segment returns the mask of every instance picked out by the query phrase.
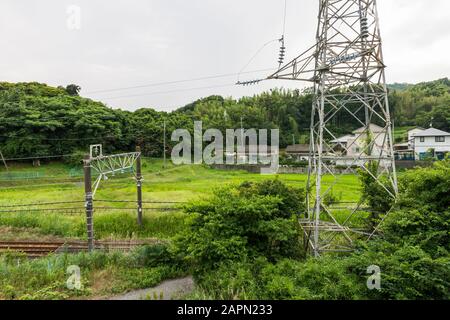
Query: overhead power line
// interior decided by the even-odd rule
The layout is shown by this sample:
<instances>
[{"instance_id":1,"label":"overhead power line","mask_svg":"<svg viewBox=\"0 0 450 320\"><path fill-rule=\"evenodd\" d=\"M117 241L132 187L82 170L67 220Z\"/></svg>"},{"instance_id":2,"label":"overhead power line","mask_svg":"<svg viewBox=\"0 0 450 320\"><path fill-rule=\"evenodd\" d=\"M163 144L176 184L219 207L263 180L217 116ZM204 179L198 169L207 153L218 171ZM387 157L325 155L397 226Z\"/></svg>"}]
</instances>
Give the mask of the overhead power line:
<instances>
[{"instance_id":1,"label":"overhead power line","mask_svg":"<svg viewBox=\"0 0 450 320\"><path fill-rule=\"evenodd\" d=\"M142 203L161 204L182 204L187 202L175 201L142 201ZM132 200L100 200L96 199L93 201L98 202L103 202L108 203L106 202L115 203L134 203L138 201Z\"/></svg>"},{"instance_id":2,"label":"overhead power line","mask_svg":"<svg viewBox=\"0 0 450 320\"><path fill-rule=\"evenodd\" d=\"M76 211L82 211L86 210L82 207L67 207L69 208L63 207L65 208L46 208L34 209L36 208L30 209L28 208L24 209L4 210L0 210L0 213L14 213L37 212L55 212L64 213ZM135 211L137 208L127 208L105 207L97 207L93 210L102 211L115 211L113 210L122 211ZM178 211L178 208L168 207L145 207L141 208L144 210L167 211Z\"/></svg>"},{"instance_id":3,"label":"overhead power line","mask_svg":"<svg viewBox=\"0 0 450 320\"><path fill-rule=\"evenodd\" d=\"M137 89L143 88L160 86L174 84L198 81L230 77L234 77L240 74L247 74L261 72L265 72L270 71L275 69L273 68L267 68L265 69L255 70L237 73L232 73L217 75L207 76L188 79L163 82L158 82L147 84L125 87L111 89L107 89L92 91L83 94L95 94L121 91Z\"/></svg>"},{"instance_id":4,"label":"overhead power line","mask_svg":"<svg viewBox=\"0 0 450 320\"><path fill-rule=\"evenodd\" d=\"M21 207L40 206L56 205L65 204L69 204L80 203L84 203L84 201L62 201L58 202L41 202L35 203L19 204L9 205L3 206L5 205L0 205L0 208L12 208Z\"/></svg>"},{"instance_id":5,"label":"overhead power line","mask_svg":"<svg viewBox=\"0 0 450 320\"><path fill-rule=\"evenodd\" d=\"M241 70L237 75L237 81L239 84L240 80L240 76L244 74L252 73L253 72L244 71L256 58L267 46L279 40L277 39L272 39L261 46L251 58L247 63ZM264 70L267 71L273 70L276 68L273 68L271 69Z\"/></svg>"},{"instance_id":6,"label":"overhead power line","mask_svg":"<svg viewBox=\"0 0 450 320\"><path fill-rule=\"evenodd\" d=\"M21 137L4 135L0 135L0 137L12 139L29 140L35 140L54 141L95 141L105 139L117 138L116 137L112 136L101 137L85 138L59 138L31 137Z\"/></svg>"},{"instance_id":7,"label":"overhead power line","mask_svg":"<svg viewBox=\"0 0 450 320\"><path fill-rule=\"evenodd\" d=\"M160 94L176 93L197 90L202 90L219 88L230 87L234 87L236 83L232 83L228 84L213 86L198 87L183 89L164 91L155 92L149 93L139 94L129 95L110 97L103 97L100 99L108 100L137 97L148 96Z\"/></svg>"},{"instance_id":8,"label":"overhead power line","mask_svg":"<svg viewBox=\"0 0 450 320\"><path fill-rule=\"evenodd\" d=\"M68 204L85 203L85 200L75 200L73 201L68 201L46 202L26 203L20 204L4 205L0 205L0 209L3 208L16 208L25 207L48 206L52 206L57 205ZM142 203L147 204L183 204L187 202L173 201L142 201ZM135 203L138 201L126 200L97 200L96 198L95 202L108 203ZM121 209L120 206L116 208ZM57 209L59 208L54 208Z\"/></svg>"},{"instance_id":9,"label":"overhead power line","mask_svg":"<svg viewBox=\"0 0 450 320\"><path fill-rule=\"evenodd\" d=\"M75 154L64 154L60 155L50 155L38 156L30 157L14 158L10 158L4 160L6 161L12 161L29 160L48 159L52 158L56 158L67 157L77 155Z\"/></svg>"}]
</instances>

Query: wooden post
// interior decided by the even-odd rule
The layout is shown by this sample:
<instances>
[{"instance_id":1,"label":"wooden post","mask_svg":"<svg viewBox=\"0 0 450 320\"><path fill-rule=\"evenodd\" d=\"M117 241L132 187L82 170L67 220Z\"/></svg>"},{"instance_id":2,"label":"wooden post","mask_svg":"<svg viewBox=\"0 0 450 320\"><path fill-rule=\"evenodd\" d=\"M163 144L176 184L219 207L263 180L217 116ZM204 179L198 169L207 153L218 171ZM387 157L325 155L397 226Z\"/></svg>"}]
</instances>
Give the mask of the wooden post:
<instances>
[{"instance_id":1,"label":"wooden post","mask_svg":"<svg viewBox=\"0 0 450 320\"><path fill-rule=\"evenodd\" d=\"M141 151L140 146L136 147L136 152L140 153L139 154L136 160L136 175L137 191L137 195L138 215L138 225L141 226L143 225L143 219L142 198L142 182L141 159Z\"/></svg>"},{"instance_id":2,"label":"wooden post","mask_svg":"<svg viewBox=\"0 0 450 320\"><path fill-rule=\"evenodd\" d=\"M85 200L87 229L88 247L89 252L92 252L94 249L94 240L93 217L93 198L92 187L91 172L91 168L90 155L86 155L83 162L84 164L84 169L85 191Z\"/></svg>"}]
</instances>

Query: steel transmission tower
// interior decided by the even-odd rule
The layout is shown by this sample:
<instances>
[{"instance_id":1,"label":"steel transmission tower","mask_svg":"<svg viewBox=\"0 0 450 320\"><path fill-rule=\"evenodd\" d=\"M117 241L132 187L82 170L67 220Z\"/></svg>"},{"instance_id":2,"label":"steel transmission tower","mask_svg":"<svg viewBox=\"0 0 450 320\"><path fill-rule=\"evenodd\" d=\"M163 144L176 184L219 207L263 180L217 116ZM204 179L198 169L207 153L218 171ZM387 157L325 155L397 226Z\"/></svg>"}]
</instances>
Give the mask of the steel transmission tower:
<instances>
[{"instance_id":1,"label":"steel transmission tower","mask_svg":"<svg viewBox=\"0 0 450 320\"><path fill-rule=\"evenodd\" d=\"M316 44L282 67L267 79L302 80L312 82L314 95L311 118L310 161L307 189L307 214L300 222L306 237L306 244L317 256L324 252L351 251L353 241L359 235L369 235L373 230L357 227L353 222L358 215L368 216L367 209L363 208L363 203L355 203L352 208L333 205L327 200L333 192L333 188L345 174L356 173L360 170L366 173L386 191L386 195L395 199L397 195L397 182L393 149L392 128L385 77L385 65L383 61L382 47L376 1L372 0L320 0ZM343 129L338 126L343 119L352 119L354 128L362 127L352 135L342 140Z\"/></svg>"}]
</instances>

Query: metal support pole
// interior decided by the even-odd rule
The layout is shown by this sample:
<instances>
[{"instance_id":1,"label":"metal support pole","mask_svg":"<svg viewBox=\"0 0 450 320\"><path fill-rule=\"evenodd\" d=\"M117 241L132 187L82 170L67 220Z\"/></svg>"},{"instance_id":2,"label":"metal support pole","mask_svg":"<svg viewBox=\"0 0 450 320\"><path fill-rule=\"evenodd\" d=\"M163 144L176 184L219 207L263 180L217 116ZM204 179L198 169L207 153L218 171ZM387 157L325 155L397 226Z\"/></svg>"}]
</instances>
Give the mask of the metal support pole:
<instances>
[{"instance_id":1,"label":"metal support pole","mask_svg":"<svg viewBox=\"0 0 450 320\"><path fill-rule=\"evenodd\" d=\"M92 190L91 167L91 163L90 156L86 155L83 162L84 164L84 169L85 191L85 200L87 228L88 248L89 252L92 252L94 249L94 240L93 217L93 195Z\"/></svg>"},{"instance_id":2,"label":"metal support pole","mask_svg":"<svg viewBox=\"0 0 450 320\"><path fill-rule=\"evenodd\" d=\"M319 135L317 155L317 162L316 169L317 167L316 178L316 196L315 209L314 246L314 253L315 257L320 257L319 231L319 226L321 219L320 215L322 208L322 192L321 188L322 184L323 164L322 160L323 152L323 138L324 108L324 89L322 84L319 88L321 102L319 106L317 106L319 119Z\"/></svg>"},{"instance_id":3,"label":"metal support pole","mask_svg":"<svg viewBox=\"0 0 450 320\"><path fill-rule=\"evenodd\" d=\"M136 159L136 175L137 191L137 195L138 215L138 225L141 226L143 225L143 219L142 198L142 181L141 160L141 151L140 146L136 147L136 152L140 153L139 154Z\"/></svg>"},{"instance_id":4,"label":"metal support pole","mask_svg":"<svg viewBox=\"0 0 450 320\"><path fill-rule=\"evenodd\" d=\"M167 152L166 147L166 120L164 120L163 135L164 142L163 145L164 150L163 154L164 162L163 167L165 170L166 166L166 150Z\"/></svg>"},{"instance_id":5,"label":"metal support pole","mask_svg":"<svg viewBox=\"0 0 450 320\"><path fill-rule=\"evenodd\" d=\"M0 157L1 157L5 167L6 171L9 171L9 169L7 165L6 161L3 155L1 149L0 152Z\"/></svg>"}]
</instances>

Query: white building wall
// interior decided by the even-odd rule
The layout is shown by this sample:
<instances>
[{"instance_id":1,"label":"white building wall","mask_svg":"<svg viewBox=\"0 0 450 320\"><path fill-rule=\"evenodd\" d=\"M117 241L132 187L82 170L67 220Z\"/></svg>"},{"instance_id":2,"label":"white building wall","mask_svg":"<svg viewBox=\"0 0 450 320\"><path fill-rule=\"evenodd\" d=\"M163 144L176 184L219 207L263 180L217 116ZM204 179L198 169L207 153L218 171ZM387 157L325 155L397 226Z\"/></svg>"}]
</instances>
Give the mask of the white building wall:
<instances>
[{"instance_id":1,"label":"white building wall","mask_svg":"<svg viewBox=\"0 0 450 320\"><path fill-rule=\"evenodd\" d=\"M352 157L360 155L362 151L366 149L366 135L362 135L360 138L349 139L348 144L349 148L347 156ZM386 135L385 133L374 133L373 135L375 138L375 143L372 150L372 155L380 155L383 153L385 156L388 152L386 146L388 144L384 143ZM385 149L383 151L383 144L385 145Z\"/></svg>"},{"instance_id":2,"label":"white building wall","mask_svg":"<svg viewBox=\"0 0 450 320\"><path fill-rule=\"evenodd\" d=\"M414 149L415 153L416 160L420 160L420 154L423 153L427 153L430 149L434 149L436 153L437 152L450 152L450 136L445 136L445 142L436 142L436 138L437 137L434 136L430 137L424 137L424 141L422 143L420 137L415 137L414 141L415 147Z\"/></svg>"},{"instance_id":3,"label":"white building wall","mask_svg":"<svg viewBox=\"0 0 450 320\"><path fill-rule=\"evenodd\" d=\"M415 135L419 134L425 130L422 129L416 128L409 131L408 132L408 144L410 149L412 150L414 149Z\"/></svg>"},{"instance_id":4,"label":"white building wall","mask_svg":"<svg viewBox=\"0 0 450 320\"><path fill-rule=\"evenodd\" d=\"M365 160L353 160L360 155L366 148L366 135L362 135L359 137L356 136L348 140L347 145L348 151L346 157L349 159L344 159L336 161L336 165L341 166L351 166L349 165L361 166L365 164ZM372 134L375 139L375 143L372 150L372 156L386 155L388 154L387 145L385 142L386 133L381 133L377 132ZM383 151L383 143L385 147ZM382 161L380 165L384 165Z\"/></svg>"}]
</instances>

